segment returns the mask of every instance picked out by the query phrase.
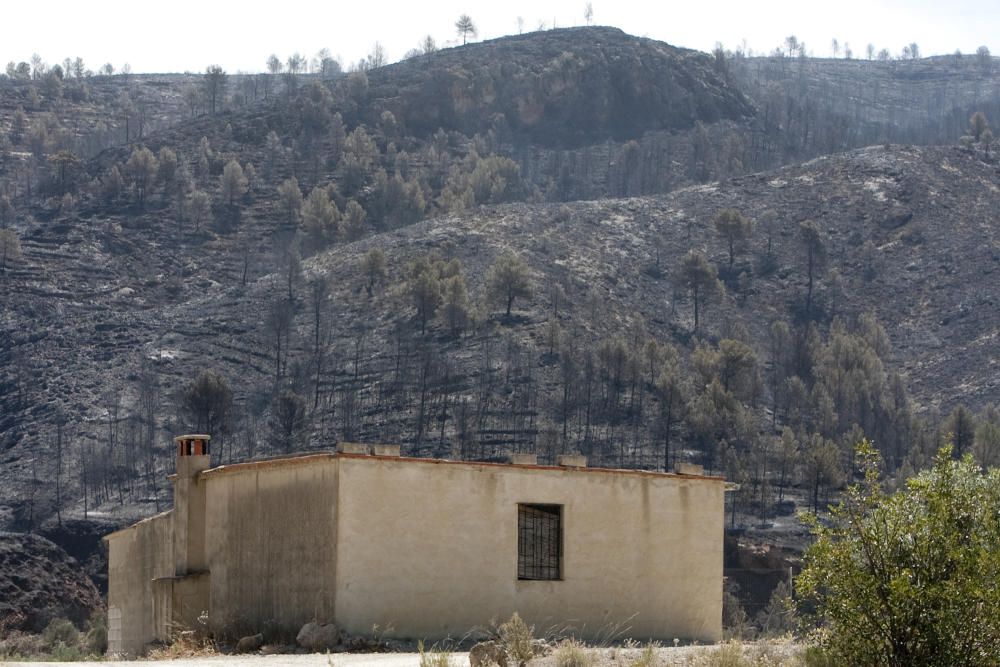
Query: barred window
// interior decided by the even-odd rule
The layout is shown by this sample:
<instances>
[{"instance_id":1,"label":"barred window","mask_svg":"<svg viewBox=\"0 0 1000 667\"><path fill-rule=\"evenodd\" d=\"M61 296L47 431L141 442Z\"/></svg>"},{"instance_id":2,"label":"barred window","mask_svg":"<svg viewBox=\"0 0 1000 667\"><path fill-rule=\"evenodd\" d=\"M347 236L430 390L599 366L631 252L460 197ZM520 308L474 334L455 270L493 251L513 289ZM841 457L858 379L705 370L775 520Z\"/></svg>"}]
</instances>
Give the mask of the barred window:
<instances>
[{"instance_id":1,"label":"barred window","mask_svg":"<svg viewBox=\"0 0 1000 667\"><path fill-rule=\"evenodd\" d=\"M562 576L562 529L561 525L562 505L518 504L518 580L560 580Z\"/></svg>"}]
</instances>

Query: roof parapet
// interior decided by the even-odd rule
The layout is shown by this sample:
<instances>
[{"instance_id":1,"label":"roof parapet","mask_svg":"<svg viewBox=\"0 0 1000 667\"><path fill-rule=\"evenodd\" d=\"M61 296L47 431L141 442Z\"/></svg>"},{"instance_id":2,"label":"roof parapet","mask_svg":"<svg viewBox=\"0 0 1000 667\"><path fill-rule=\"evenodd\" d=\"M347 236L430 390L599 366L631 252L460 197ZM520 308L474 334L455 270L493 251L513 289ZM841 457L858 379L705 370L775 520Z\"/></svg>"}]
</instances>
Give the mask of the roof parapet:
<instances>
[{"instance_id":1,"label":"roof parapet","mask_svg":"<svg viewBox=\"0 0 1000 667\"><path fill-rule=\"evenodd\" d=\"M675 472L680 475L693 476L705 476L704 467L701 465L683 462L678 462L675 467Z\"/></svg>"},{"instance_id":2,"label":"roof parapet","mask_svg":"<svg viewBox=\"0 0 1000 667\"><path fill-rule=\"evenodd\" d=\"M337 444L337 453L360 455L371 455L371 448L368 444L358 443L341 442Z\"/></svg>"},{"instance_id":3,"label":"roof parapet","mask_svg":"<svg viewBox=\"0 0 1000 667\"><path fill-rule=\"evenodd\" d=\"M588 460L586 456L578 454L563 454L556 457L556 465L563 467L567 467L586 468Z\"/></svg>"}]
</instances>

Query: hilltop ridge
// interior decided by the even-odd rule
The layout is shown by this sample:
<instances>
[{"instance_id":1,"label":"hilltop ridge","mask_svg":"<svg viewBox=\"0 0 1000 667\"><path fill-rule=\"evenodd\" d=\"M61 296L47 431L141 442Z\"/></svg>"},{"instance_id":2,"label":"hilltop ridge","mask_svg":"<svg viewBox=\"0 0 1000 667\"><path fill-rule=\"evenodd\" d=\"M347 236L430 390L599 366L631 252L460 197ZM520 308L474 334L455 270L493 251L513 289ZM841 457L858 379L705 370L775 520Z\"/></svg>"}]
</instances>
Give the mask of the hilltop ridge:
<instances>
[{"instance_id":1,"label":"hilltop ridge","mask_svg":"<svg viewBox=\"0 0 1000 667\"><path fill-rule=\"evenodd\" d=\"M612 27L576 27L504 37L414 57L370 72L368 94L373 103L369 120L386 108L416 135L430 135L442 126L471 135L492 130L510 133L515 143L535 143L550 147L578 147L608 140L621 141L638 138L647 131L691 129L696 122L739 121L754 115L754 110L742 93L717 73L708 54L630 35Z\"/></svg>"}]
</instances>

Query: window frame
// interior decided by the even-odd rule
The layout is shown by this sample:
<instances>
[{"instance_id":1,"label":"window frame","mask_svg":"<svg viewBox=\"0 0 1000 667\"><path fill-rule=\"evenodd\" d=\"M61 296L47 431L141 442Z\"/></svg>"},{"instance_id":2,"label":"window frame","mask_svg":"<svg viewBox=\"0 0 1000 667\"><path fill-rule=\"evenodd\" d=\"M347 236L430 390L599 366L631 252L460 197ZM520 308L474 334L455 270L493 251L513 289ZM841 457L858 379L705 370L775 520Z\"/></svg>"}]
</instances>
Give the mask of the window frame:
<instances>
[{"instance_id":1,"label":"window frame","mask_svg":"<svg viewBox=\"0 0 1000 667\"><path fill-rule=\"evenodd\" d=\"M517 503L517 552L516 575L517 581L563 581L565 576L564 562L565 550L565 512L564 505L551 503ZM553 523L557 538L554 544L555 553L551 553L552 547L546 547L546 530L552 531ZM530 516L534 520L534 526L527 525ZM545 516L550 517L546 523ZM543 553L547 549L550 553Z\"/></svg>"}]
</instances>

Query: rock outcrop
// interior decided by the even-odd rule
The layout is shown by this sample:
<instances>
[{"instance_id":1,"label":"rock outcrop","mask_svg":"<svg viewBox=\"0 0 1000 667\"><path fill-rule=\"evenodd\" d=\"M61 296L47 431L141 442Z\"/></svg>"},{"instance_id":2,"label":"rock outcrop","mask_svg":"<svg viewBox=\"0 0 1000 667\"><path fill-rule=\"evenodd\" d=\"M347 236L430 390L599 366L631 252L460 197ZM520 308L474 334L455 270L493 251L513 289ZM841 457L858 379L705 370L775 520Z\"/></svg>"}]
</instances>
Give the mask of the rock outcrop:
<instances>
[{"instance_id":1,"label":"rock outcrop","mask_svg":"<svg viewBox=\"0 0 1000 667\"><path fill-rule=\"evenodd\" d=\"M101 597L94 585L74 559L51 541L35 534L0 532L0 627L40 633L54 618L66 618L80 628L94 611L102 607Z\"/></svg>"}]
</instances>

